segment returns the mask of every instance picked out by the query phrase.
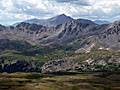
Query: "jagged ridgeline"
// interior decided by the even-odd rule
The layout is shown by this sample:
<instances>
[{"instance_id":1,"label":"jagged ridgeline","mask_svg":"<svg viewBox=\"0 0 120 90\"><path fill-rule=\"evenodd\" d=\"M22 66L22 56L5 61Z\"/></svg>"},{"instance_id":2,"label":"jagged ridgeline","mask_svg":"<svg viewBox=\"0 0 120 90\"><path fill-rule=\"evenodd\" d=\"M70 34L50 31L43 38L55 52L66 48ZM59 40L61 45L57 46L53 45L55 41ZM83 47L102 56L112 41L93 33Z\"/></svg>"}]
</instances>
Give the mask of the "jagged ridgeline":
<instances>
[{"instance_id":1,"label":"jagged ridgeline","mask_svg":"<svg viewBox=\"0 0 120 90\"><path fill-rule=\"evenodd\" d=\"M70 17L63 14L49 19L44 20L36 19L28 20L23 22L17 23L11 26L6 26L0 25L0 71L3 72L41 72L45 73L62 72L72 72L76 71L79 72L102 71L119 72L120 70L120 21L116 21L112 23L103 24L99 24L99 25L92 21L84 19L74 19Z\"/></svg>"}]
</instances>

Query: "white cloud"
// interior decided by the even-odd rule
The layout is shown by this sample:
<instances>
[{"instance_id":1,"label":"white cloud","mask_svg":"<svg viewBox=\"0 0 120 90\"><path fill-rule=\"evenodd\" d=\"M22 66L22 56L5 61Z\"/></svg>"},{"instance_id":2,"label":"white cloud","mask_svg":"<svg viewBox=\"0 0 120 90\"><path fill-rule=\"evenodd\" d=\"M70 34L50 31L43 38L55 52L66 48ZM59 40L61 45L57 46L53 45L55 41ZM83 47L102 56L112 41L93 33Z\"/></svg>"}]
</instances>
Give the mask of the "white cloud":
<instances>
[{"instance_id":1,"label":"white cloud","mask_svg":"<svg viewBox=\"0 0 120 90\"><path fill-rule=\"evenodd\" d=\"M64 13L68 15L73 16L75 18L80 18L97 19L102 19L111 20L118 19L120 16L120 0L0 0L0 23L11 23L16 21L20 21L25 19L34 18L46 18L54 16L60 14Z\"/></svg>"},{"instance_id":2,"label":"white cloud","mask_svg":"<svg viewBox=\"0 0 120 90\"><path fill-rule=\"evenodd\" d=\"M92 5L95 1L96 0L55 0L56 2L63 3L69 3L76 4L84 6L88 6Z\"/></svg>"}]
</instances>

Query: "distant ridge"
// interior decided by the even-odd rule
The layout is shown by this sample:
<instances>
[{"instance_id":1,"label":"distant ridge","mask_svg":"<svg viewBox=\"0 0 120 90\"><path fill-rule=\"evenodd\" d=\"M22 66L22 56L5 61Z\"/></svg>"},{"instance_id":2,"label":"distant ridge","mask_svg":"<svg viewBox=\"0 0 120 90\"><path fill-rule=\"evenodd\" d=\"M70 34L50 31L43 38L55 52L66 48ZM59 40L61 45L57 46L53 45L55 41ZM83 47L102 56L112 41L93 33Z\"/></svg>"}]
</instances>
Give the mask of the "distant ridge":
<instances>
[{"instance_id":1,"label":"distant ridge","mask_svg":"<svg viewBox=\"0 0 120 90\"><path fill-rule=\"evenodd\" d=\"M110 22L109 21L101 20L95 20L94 22L97 24L101 25L104 24L109 24Z\"/></svg>"},{"instance_id":2,"label":"distant ridge","mask_svg":"<svg viewBox=\"0 0 120 90\"><path fill-rule=\"evenodd\" d=\"M80 19L82 18L78 19L74 19L71 17L64 14L60 14L60 15L55 16L51 18L45 19L39 19L35 18L23 21L23 22L32 24L36 24L45 26L50 27L56 27L56 26L64 23L72 20L77 20L81 22L82 23L86 23L93 24L97 23L87 19ZM22 22L17 22L19 23L15 23L14 26L18 25L18 24Z\"/></svg>"},{"instance_id":3,"label":"distant ridge","mask_svg":"<svg viewBox=\"0 0 120 90\"><path fill-rule=\"evenodd\" d=\"M31 23L32 25L32 23L41 25L50 27L59 25L71 20L73 20L73 18L71 18L71 17L64 14L62 14L48 19L32 19L24 21L24 22L29 23Z\"/></svg>"}]
</instances>

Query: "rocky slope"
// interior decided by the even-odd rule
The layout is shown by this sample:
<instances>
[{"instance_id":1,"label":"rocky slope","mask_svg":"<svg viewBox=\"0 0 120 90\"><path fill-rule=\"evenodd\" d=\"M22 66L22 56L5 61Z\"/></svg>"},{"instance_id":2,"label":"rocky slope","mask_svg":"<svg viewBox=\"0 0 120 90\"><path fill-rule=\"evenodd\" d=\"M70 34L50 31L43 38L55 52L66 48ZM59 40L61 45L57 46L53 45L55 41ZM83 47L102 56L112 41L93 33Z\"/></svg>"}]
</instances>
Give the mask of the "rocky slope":
<instances>
[{"instance_id":1,"label":"rocky slope","mask_svg":"<svg viewBox=\"0 0 120 90\"><path fill-rule=\"evenodd\" d=\"M42 73L54 73L59 72L57 73L62 72L64 72L62 73L66 72L70 73L68 72L106 72L104 71L111 72L119 72L120 70L120 57L115 58L113 57L106 57L104 58L98 58L94 60L95 59L89 59L83 62L71 60L61 60L63 59L59 60L56 60L50 61L46 63L42 66Z\"/></svg>"},{"instance_id":2,"label":"rocky slope","mask_svg":"<svg viewBox=\"0 0 120 90\"><path fill-rule=\"evenodd\" d=\"M92 47L97 46L97 48L101 48L111 50L118 50L119 52L120 48L119 37L120 36L119 27L119 21L117 21L111 24L97 25L93 23L82 23L77 20L73 20L68 22L67 22L59 26L58 30L57 31L59 32L55 32L52 36L48 36L47 38L41 40L40 42L41 44L50 45L61 45L66 46L68 45L76 49L76 50L79 49L79 50L82 49L90 49Z\"/></svg>"}]
</instances>

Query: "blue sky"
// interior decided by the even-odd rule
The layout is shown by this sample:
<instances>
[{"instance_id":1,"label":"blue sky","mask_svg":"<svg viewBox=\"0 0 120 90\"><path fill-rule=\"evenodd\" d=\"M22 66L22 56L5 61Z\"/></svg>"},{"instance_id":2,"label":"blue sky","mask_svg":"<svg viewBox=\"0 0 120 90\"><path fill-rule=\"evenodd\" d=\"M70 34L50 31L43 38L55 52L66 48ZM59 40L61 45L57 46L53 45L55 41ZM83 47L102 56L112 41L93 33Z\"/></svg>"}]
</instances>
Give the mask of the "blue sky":
<instances>
[{"instance_id":1,"label":"blue sky","mask_svg":"<svg viewBox=\"0 0 120 90\"><path fill-rule=\"evenodd\" d=\"M22 21L28 19L35 18L39 18L44 19L58 15L63 13L74 18L83 18L87 19L94 20L98 19L111 21L120 19L120 0L0 0L0 23L5 25L12 24L16 22Z\"/></svg>"}]
</instances>

